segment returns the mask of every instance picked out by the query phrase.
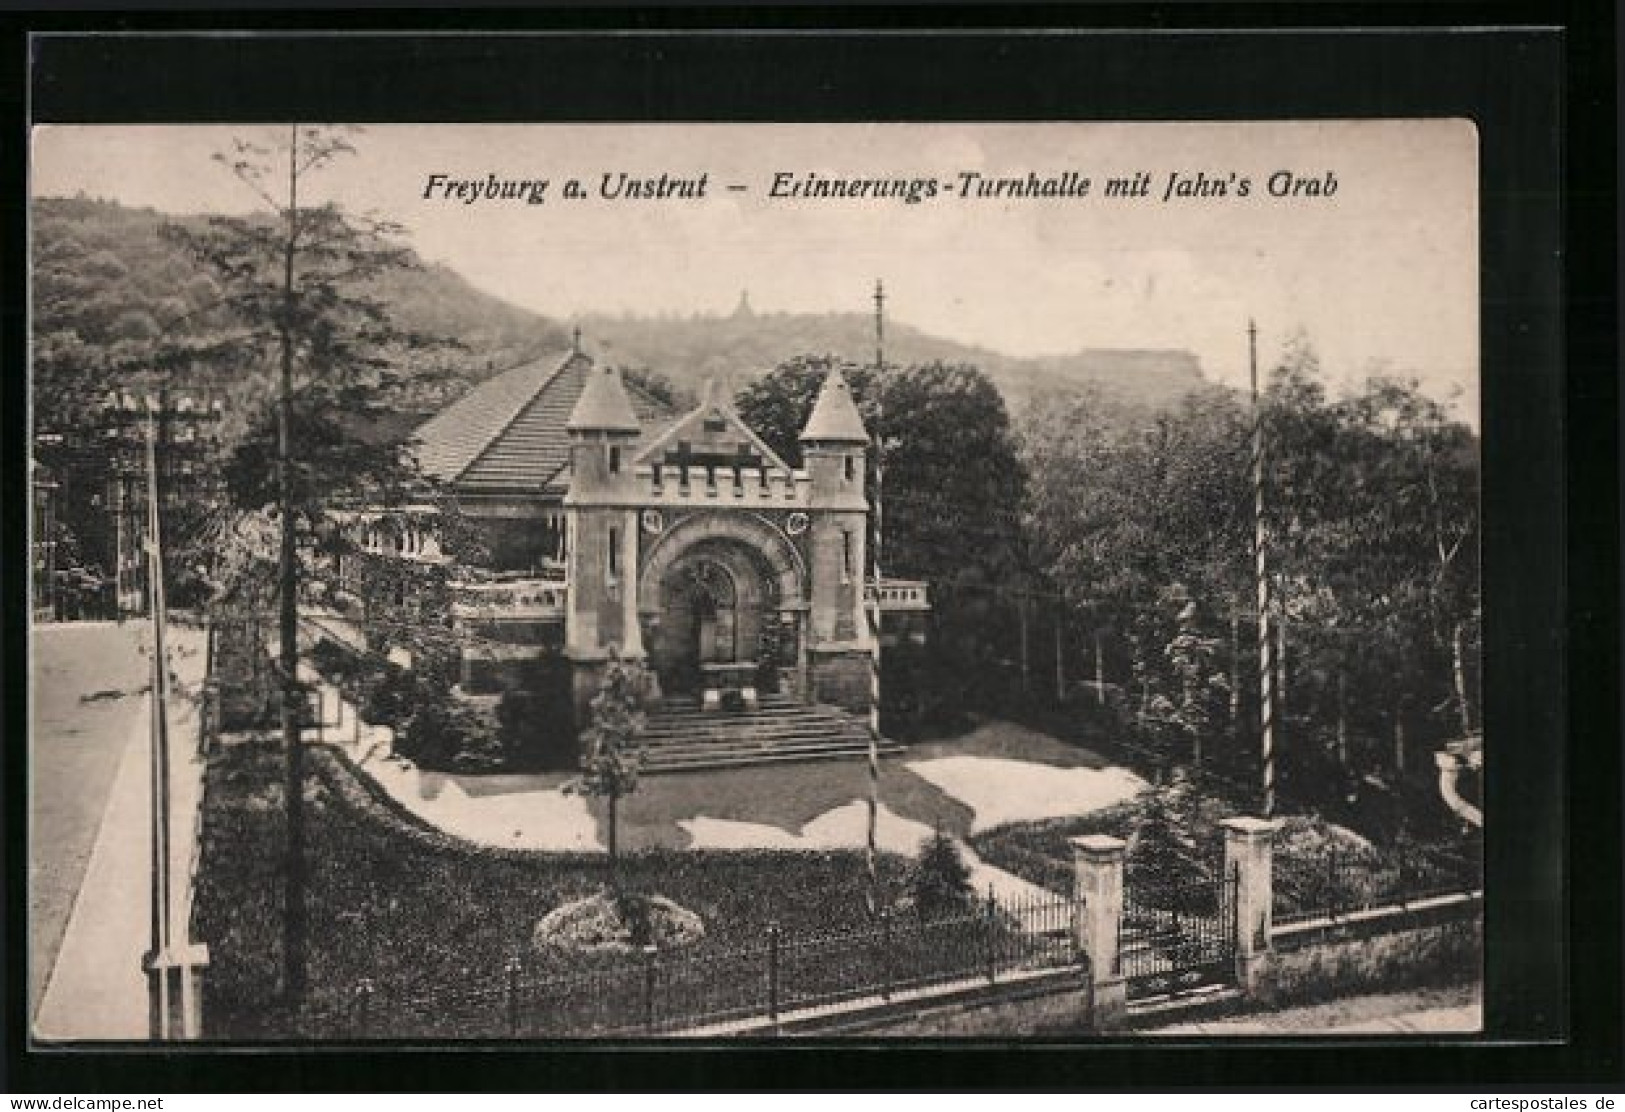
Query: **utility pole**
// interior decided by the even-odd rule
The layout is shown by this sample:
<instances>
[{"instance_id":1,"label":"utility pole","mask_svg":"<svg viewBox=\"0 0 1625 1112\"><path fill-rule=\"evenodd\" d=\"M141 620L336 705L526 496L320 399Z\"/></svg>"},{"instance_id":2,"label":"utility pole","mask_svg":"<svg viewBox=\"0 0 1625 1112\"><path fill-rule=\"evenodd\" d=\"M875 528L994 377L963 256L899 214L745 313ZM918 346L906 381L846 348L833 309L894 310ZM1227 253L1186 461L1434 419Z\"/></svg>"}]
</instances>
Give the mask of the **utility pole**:
<instances>
[{"instance_id":1,"label":"utility pole","mask_svg":"<svg viewBox=\"0 0 1625 1112\"><path fill-rule=\"evenodd\" d=\"M296 540L290 459L293 385L295 285L294 268L298 231L298 165L299 125L290 128L288 159L288 200L283 258L283 303L278 325L281 361L277 471L281 522L279 562L279 663L281 674L280 715L286 765L287 851L284 892L284 994L291 1003L303 997L306 983L304 877L303 755L298 709Z\"/></svg>"},{"instance_id":2,"label":"utility pole","mask_svg":"<svg viewBox=\"0 0 1625 1112\"><path fill-rule=\"evenodd\" d=\"M1254 498L1254 548L1257 601L1257 631L1260 668L1260 715L1261 807L1264 818L1273 817L1275 804L1274 723L1275 708L1274 687L1275 671L1272 654L1270 595L1268 572L1268 541L1265 512L1264 466L1265 443L1256 354L1256 325L1250 318L1248 324L1250 381L1253 424L1252 434L1251 473Z\"/></svg>"},{"instance_id":3,"label":"utility pole","mask_svg":"<svg viewBox=\"0 0 1625 1112\"><path fill-rule=\"evenodd\" d=\"M149 1030L154 1039L169 1037L173 988L168 969L172 940L172 922L170 870L170 828L168 706L169 691L166 634L167 613L164 587L158 475L156 408L162 403L149 400L147 427L147 518L144 548L148 566L148 590L152 637L150 698L151 714L150 774L151 778L151 894L150 952L147 961L149 984Z\"/></svg>"},{"instance_id":4,"label":"utility pole","mask_svg":"<svg viewBox=\"0 0 1625 1112\"><path fill-rule=\"evenodd\" d=\"M114 615L117 622L122 626L124 615L125 506L125 480L119 462L115 460L112 479L112 511L115 529L114 564Z\"/></svg>"}]
</instances>

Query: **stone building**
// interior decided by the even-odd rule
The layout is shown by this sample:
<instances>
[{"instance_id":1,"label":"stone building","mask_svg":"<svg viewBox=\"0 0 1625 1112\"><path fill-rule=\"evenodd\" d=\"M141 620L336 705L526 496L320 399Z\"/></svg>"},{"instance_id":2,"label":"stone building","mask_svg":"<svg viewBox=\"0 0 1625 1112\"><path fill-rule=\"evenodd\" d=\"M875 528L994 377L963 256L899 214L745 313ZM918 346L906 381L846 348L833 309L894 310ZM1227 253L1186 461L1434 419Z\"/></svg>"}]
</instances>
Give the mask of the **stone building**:
<instances>
[{"instance_id":1,"label":"stone building","mask_svg":"<svg viewBox=\"0 0 1625 1112\"><path fill-rule=\"evenodd\" d=\"M444 607L460 647L462 691L486 695L519 683L537 666L567 671L578 715L585 707L611 654L647 662L664 695L695 698L701 706L749 704L768 693L860 713L870 709L870 668L877 649L866 607L878 607L886 644L924 640L926 585L905 579L873 583L868 561L869 507L863 484L870 438L842 376L831 373L801 434L805 466L792 469L744 422L724 395L709 387L697 408L678 414L578 348L563 356L511 370L470 391L417 430L419 465L453 494L460 516L484 541L482 567L457 566L441 551L433 506L403 507L361 520L358 534L370 555L441 573L439 594L394 598L421 620Z\"/></svg>"}]
</instances>

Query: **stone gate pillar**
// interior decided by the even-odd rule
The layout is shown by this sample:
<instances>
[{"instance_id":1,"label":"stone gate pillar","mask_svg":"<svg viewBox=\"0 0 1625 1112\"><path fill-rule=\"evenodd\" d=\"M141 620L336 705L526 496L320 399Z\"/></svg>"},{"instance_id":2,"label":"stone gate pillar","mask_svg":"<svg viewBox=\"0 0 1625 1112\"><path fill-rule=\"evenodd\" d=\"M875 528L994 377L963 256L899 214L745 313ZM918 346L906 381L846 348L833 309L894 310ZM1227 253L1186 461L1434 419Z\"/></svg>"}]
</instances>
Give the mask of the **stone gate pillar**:
<instances>
[{"instance_id":1,"label":"stone gate pillar","mask_svg":"<svg viewBox=\"0 0 1625 1112\"><path fill-rule=\"evenodd\" d=\"M1123 884L1126 843L1121 839L1105 835L1087 835L1070 838L1074 856L1074 898L1079 905L1074 922L1075 945L1088 960L1093 985L1094 1023L1097 1029L1108 1029L1122 1022L1126 1014L1126 987L1122 972L1119 950L1120 923L1123 909Z\"/></svg>"},{"instance_id":2,"label":"stone gate pillar","mask_svg":"<svg viewBox=\"0 0 1625 1112\"><path fill-rule=\"evenodd\" d=\"M1263 972L1271 951L1273 887L1272 868L1272 847L1275 824L1271 821L1249 817L1235 817L1223 820L1225 878L1235 878L1234 909L1236 931L1235 950L1237 980L1242 992L1250 996L1259 995L1263 985Z\"/></svg>"}]
</instances>

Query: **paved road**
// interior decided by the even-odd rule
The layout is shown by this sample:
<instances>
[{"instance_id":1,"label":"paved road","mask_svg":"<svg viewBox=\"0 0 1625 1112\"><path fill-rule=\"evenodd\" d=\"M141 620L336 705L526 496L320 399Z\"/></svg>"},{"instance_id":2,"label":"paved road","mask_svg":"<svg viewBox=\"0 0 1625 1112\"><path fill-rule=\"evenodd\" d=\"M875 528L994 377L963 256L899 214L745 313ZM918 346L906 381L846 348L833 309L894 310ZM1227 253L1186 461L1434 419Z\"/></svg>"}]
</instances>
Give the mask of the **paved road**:
<instances>
[{"instance_id":1,"label":"paved road","mask_svg":"<svg viewBox=\"0 0 1625 1112\"><path fill-rule=\"evenodd\" d=\"M146 729L147 705L144 697L149 665L141 650L145 628L140 624L97 623L48 624L35 627L33 640L29 866L30 984L31 1013L37 1010L105 814L114 778L131 738Z\"/></svg>"},{"instance_id":2,"label":"paved road","mask_svg":"<svg viewBox=\"0 0 1625 1112\"><path fill-rule=\"evenodd\" d=\"M35 633L33 727L31 742L30 979L33 1027L37 1036L60 1039L133 1039L147 1035L146 988L140 961L150 942L150 824L151 820L149 663L143 651L149 631L140 624L73 624L40 627ZM198 725L195 697L203 672L203 634L172 626L169 664L177 685L169 705L172 734L170 799L176 819L171 831L172 901L176 901L176 922L185 923L195 816L200 800L202 762L194 755Z\"/></svg>"}]
</instances>

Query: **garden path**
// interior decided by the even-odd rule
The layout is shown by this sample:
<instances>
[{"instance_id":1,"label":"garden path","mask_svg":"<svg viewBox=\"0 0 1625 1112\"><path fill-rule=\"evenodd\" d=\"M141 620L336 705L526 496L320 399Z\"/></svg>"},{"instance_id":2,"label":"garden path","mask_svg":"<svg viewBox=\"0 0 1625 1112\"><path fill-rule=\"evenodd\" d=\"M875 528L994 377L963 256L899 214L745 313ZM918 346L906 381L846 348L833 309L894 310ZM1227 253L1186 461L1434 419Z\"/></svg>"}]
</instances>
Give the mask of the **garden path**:
<instances>
[{"instance_id":1,"label":"garden path","mask_svg":"<svg viewBox=\"0 0 1625 1112\"><path fill-rule=\"evenodd\" d=\"M876 842L883 851L911 856L938 825L957 839L977 891L992 891L1001 898L1042 897L1045 890L981 860L962 839L969 833L1002 823L1085 814L1132 796L1144 782L1090 752L1012 723L989 721L958 738L924 744L883 760ZM646 777L619 806L618 834L625 848L856 849L866 845L868 773L860 761L831 761ZM389 754L387 728L364 726L333 732L365 772L407 809L446 832L484 845L551 851L603 851L606 816L603 801L564 793L567 774L454 775L422 770ZM353 710L346 705L336 712L340 723L353 724ZM330 688L323 700L339 700Z\"/></svg>"}]
</instances>

